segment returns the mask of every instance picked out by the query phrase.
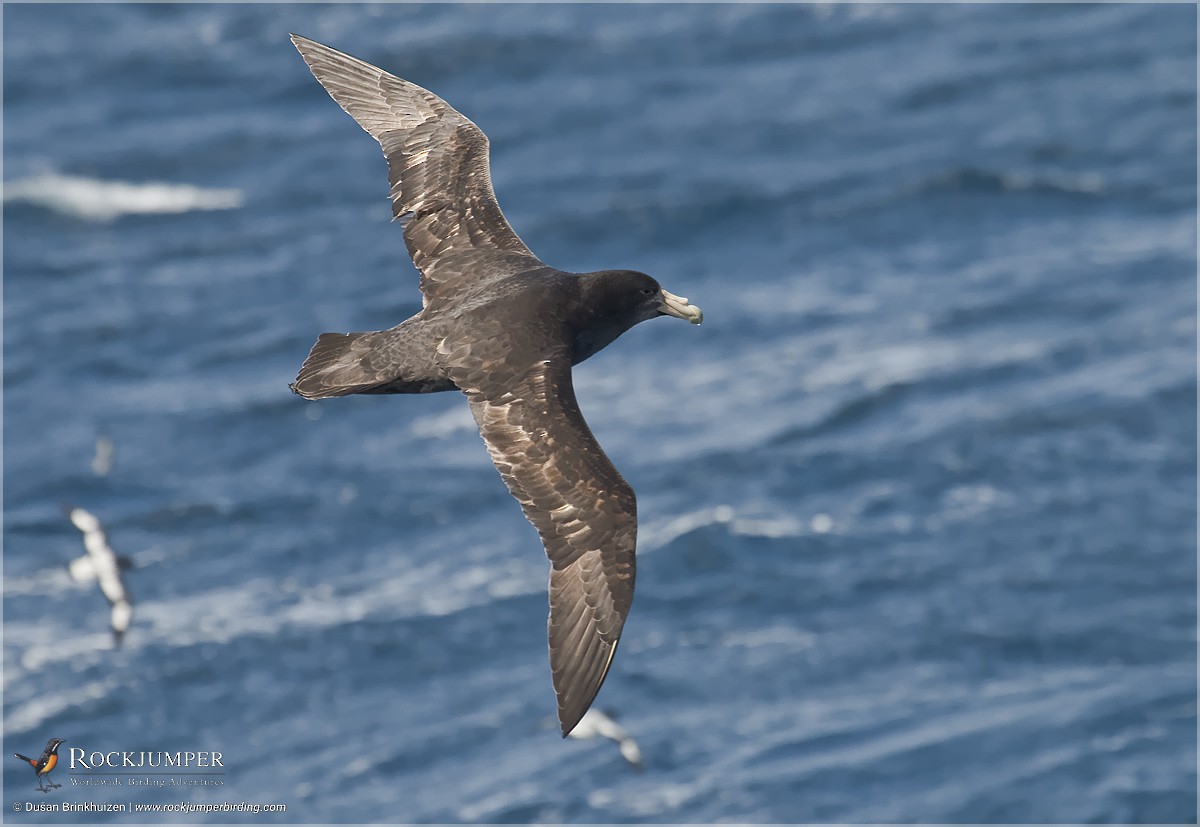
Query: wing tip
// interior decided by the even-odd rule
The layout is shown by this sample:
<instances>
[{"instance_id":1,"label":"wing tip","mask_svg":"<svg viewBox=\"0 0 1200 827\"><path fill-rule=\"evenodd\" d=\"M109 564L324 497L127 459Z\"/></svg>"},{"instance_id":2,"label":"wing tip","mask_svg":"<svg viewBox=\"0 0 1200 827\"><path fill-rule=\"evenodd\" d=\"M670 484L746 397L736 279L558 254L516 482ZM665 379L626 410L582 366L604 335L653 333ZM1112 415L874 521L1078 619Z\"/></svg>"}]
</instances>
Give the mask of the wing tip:
<instances>
[{"instance_id":1,"label":"wing tip","mask_svg":"<svg viewBox=\"0 0 1200 827\"><path fill-rule=\"evenodd\" d=\"M558 713L563 738L567 738L571 731L576 727L593 704L609 673L619 642L619 638L613 641L604 666L594 684L583 698L582 702L574 702L569 709L566 703L565 690L560 692L558 686L555 687L559 702Z\"/></svg>"},{"instance_id":2,"label":"wing tip","mask_svg":"<svg viewBox=\"0 0 1200 827\"><path fill-rule=\"evenodd\" d=\"M293 33L289 33L289 38L291 42L301 55L307 61L306 49L317 47L321 45L310 39Z\"/></svg>"},{"instance_id":3,"label":"wing tip","mask_svg":"<svg viewBox=\"0 0 1200 827\"><path fill-rule=\"evenodd\" d=\"M314 60L318 61L322 58L329 60L335 59L335 56L349 60L358 60L331 47L306 37L292 33L289 38L304 60L315 73Z\"/></svg>"}]
</instances>

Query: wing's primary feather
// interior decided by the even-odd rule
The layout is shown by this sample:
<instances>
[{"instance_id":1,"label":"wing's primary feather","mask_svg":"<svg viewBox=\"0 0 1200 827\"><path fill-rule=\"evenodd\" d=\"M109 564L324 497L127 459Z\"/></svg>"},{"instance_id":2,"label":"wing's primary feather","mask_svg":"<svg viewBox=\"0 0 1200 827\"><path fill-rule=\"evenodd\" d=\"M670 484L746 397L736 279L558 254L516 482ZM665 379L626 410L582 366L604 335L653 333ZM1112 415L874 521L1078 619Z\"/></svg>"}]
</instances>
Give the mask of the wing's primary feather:
<instances>
[{"instance_id":1,"label":"wing's primary feather","mask_svg":"<svg viewBox=\"0 0 1200 827\"><path fill-rule=\"evenodd\" d=\"M393 214L405 221L405 242L421 276L420 285L427 306L452 297L488 278L524 271L541 264L505 220L494 195L490 176L488 139L477 126L429 91L324 45L293 34L292 40L318 81L332 97L369 134L380 143L388 164Z\"/></svg>"}]
</instances>

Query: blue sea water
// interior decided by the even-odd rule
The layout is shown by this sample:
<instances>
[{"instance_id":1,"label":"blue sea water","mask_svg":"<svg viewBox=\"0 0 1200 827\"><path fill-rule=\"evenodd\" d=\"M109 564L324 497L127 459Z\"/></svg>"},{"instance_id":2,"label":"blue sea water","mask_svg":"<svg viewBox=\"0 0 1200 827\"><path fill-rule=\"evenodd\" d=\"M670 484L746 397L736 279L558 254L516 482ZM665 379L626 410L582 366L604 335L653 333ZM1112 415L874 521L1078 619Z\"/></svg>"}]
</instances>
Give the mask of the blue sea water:
<instances>
[{"instance_id":1,"label":"blue sea water","mask_svg":"<svg viewBox=\"0 0 1200 827\"><path fill-rule=\"evenodd\" d=\"M150 820L230 822L1192 822L1196 821L1196 7L1142 5L164 5L4 6L4 752L36 753L50 736L92 750L222 751L223 787L71 788L38 794L30 768L5 758L3 811L12 822L131 821L150 817L13 813L23 802L286 803L286 813L157 815ZM618 658L599 698L641 742L647 769L634 774L610 744L559 739L545 647L546 559L490 463L460 394L303 401L286 388L318 332L388 328L421 307L416 278L389 212L380 150L319 88L286 38L291 31L326 42L436 91L490 134L494 185L510 222L539 257L566 270L636 267L705 309L701 328L661 319L638 327L574 372L581 406L599 440L640 496L639 587ZM94 510L118 550L134 557L135 621L123 648L112 649L102 595L68 580L63 564L83 550L59 503ZM98 436L116 447L106 476L90 468Z\"/></svg>"}]
</instances>

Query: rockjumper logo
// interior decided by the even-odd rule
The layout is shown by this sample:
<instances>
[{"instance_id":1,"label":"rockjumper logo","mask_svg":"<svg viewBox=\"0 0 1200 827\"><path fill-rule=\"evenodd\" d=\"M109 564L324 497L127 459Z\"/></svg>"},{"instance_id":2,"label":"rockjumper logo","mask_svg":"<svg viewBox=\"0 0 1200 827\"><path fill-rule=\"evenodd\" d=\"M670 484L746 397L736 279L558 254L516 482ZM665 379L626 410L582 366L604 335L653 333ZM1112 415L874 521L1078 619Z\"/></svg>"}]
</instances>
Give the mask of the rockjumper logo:
<instances>
[{"instance_id":1,"label":"rockjumper logo","mask_svg":"<svg viewBox=\"0 0 1200 827\"><path fill-rule=\"evenodd\" d=\"M89 752L82 748L70 748L69 753L69 765L72 770L79 768L94 770L117 769L117 770L158 769L224 768L222 752L214 751L180 751L174 752L152 751L115 751L105 752L95 751Z\"/></svg>"},{"instance_id":2,"label":"rockjumper logo","mask_svg":"<svg viewBox=\"0 0 1200 827\"><path fill-rule=\"evenodd\" d=\"M49 774L56 768L59 759L58 752L60 746L64 743L64 739L52 738L48 742L42 754L39 759L32 759L18 753L14 753L15 757L25 762L33 767L38 781L37 789L47 794L52 789L61 787L61 785L50 781ZM43 781L48 785L44 786Z\"/></svg>"}]
</instances>

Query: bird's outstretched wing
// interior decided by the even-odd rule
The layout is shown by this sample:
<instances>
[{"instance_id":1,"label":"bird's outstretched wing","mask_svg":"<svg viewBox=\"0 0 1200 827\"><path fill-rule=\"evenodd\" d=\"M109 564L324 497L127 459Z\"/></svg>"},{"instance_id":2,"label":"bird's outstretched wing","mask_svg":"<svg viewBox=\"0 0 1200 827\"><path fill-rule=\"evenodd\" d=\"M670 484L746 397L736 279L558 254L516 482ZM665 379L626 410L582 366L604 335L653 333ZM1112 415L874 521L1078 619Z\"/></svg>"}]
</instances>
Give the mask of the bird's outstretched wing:
<instances>
[{"instance_id":1,"label":"bird's outstretched wing","mask_svg":"<svg viewBox=\"0 0 1200 827\"><path fill-rule=\"evenodd\" d=\"M372 65L295 34L292 41L319 82L333 98L369 134L380 143L388 164L393 214L406 222L404 236L413 261L421 275L420 286L428 307L491 278L527 270L541 264L510 227L497 204L490 179L488 139L477 126L429 91L396 77Z\"/></svg>"},{"instance_id":2,"label":"bird's outstretched wing","mask_svg":"<svg viewBox=\"0 0 1200 827\"><path fill-rule=\"evenodd\" d=\"M86 554L73 560L68 565L68 570L71 577L74 581L81 583L85 583L93 581L97 579L97 574L96 567L90 555Z\"/></svg>"},{"instance_id":3,"label":"bird's outstretched wing","mask_svg":"<svg viewBox=\"0 0 1200 827\"><path fill-rule=\"evenodd\" d=\"M507 486L539 534L552 565L549 584L550 611L548 625L550 659L563 735L570 732L589 708L609 670L632 599L635 579L636 501L633 490L617 472L590 431L578 407L572 384L569 353L538 361L517 373L496 367L495 361L450 353L451 376L468 397L472 411L492 459Z\"/></svg>"}]
</instances>

